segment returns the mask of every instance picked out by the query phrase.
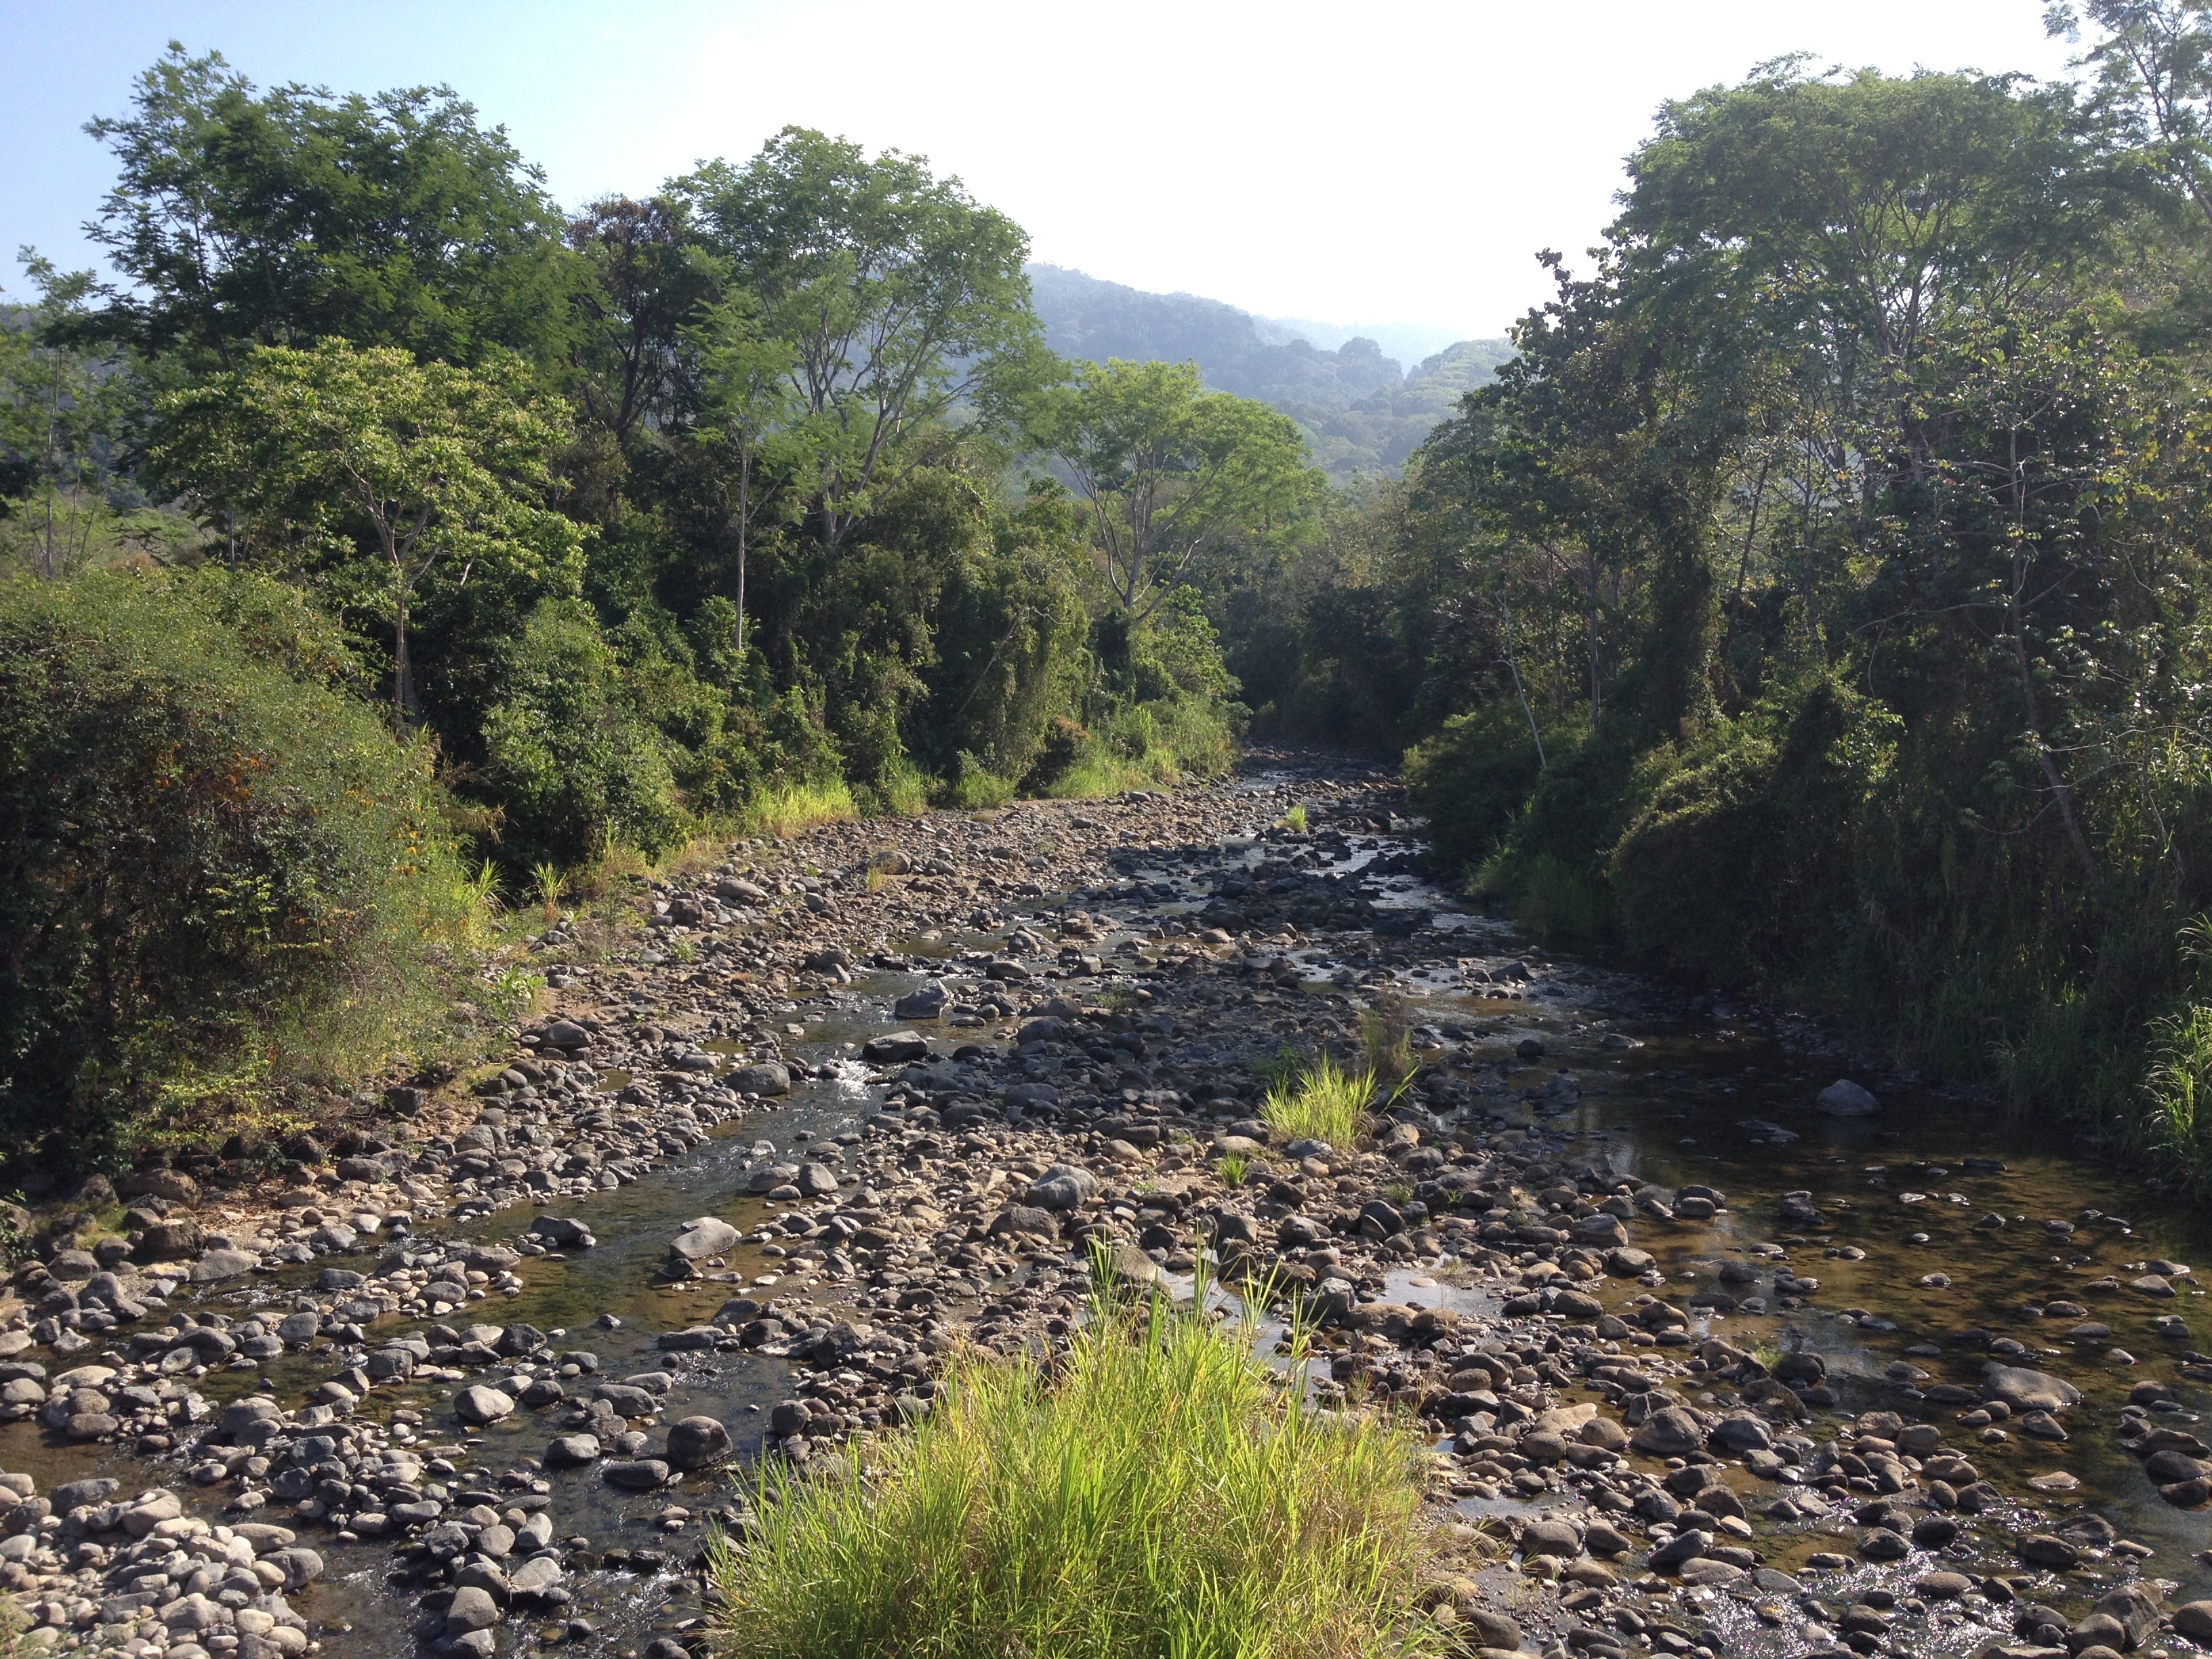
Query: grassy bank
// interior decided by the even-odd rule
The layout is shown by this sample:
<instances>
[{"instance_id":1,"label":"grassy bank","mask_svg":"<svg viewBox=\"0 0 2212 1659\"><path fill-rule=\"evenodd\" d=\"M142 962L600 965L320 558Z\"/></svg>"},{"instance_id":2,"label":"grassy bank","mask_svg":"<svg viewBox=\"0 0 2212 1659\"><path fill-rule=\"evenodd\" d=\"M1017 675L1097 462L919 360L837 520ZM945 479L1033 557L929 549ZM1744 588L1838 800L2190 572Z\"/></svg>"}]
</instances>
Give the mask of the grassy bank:
<instances>
[{"instance_id":1,"label":"grassy bank","mask_svg":"<svg viewBox=\"0 0 2212 1659\"><path fill-rule=\"evenodd\" d=\"M2108 794L2083 792L2081 820L2100 876L2087 883L2052 811L2027 834L1996 835L1997 807L1971 797L2007 798L1993 768L1963 765L1959 729L1917 730L1834 678L1822 676L1777 691L1737 719L1717 718L1662 743L1618 726L1558 734L1540 769L1522 733L1501 722L1460 721L1416 750L1407 769L1440 857L1464 872L1472 893L1508 911L1545 941L1656 971L1690 986L1757 993L1834 1013L1887 1042L1899 1064L2002 1088L2016 1108L2070 1125L2083 1142L2173 1190L2212 1192L2212 988L2200 902L2189 887L2202 804L2167 811L2166 846L2148 833L2148 818Z\"/></svg>"}]
</instances>

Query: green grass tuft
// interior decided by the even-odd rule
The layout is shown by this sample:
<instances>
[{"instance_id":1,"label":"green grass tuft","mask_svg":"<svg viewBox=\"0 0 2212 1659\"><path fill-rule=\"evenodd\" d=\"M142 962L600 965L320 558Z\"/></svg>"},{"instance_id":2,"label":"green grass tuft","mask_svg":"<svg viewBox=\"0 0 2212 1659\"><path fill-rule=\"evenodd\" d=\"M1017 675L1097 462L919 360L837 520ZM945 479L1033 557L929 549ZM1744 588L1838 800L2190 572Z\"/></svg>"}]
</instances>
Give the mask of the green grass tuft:
<instances>
[{"instance_id":1,"label":"green grass tuft","mask_svg":"<svg viewBox=\"0 0 2212 1659\"><path fill-rule=\"evenodd\" d=\"M842 779L831 781L778 785L764 790L749 804L741 818L741 829L745 835L787 839L822 824L850 820L858 816L858 809L849 787Z\"/></svg>"},{"instance_id":2,"label":"green grass tuft","mask_svg":"<svg viewBox=\"0 0 2212 1659\"><path fill-rule=\"evenodd\" d=\"M1325 1054L1295 1079L1276 1082L1264 1100L1260 1115L1273 1133L1286 1141L1310 1139L1323 1141L1334 1147L1350 1147L1365 1129L1369 1108L1377 1090L1375 1074L1370 1071L1348 1072Z\"/></svg>"},{"instance_id":3,"label":"green grass tuft","mask_svg":"<svg viewBox=\"0 0 2212 1659\"><path fill-rule=\"evenodd\" d=\"M1422 1448L1404 1427L1375 1415L1306 1410L1255 1352L1248 1327L1233 1332L1153 1301L1149 1310L1100 1302L1059 1364L972 1354L951 1365L928 1418L864 1449L857 1472L809 1480L765 1473L756 1533L712 1547L710 1572L721 1602L713 1646L720 1659L908 1659L908 1656L1239 1656L1273 1659L1437 1652L1442 1632L1414 1609L1426 1546L1418 1523Z\"/></svg>"}]
</instances>

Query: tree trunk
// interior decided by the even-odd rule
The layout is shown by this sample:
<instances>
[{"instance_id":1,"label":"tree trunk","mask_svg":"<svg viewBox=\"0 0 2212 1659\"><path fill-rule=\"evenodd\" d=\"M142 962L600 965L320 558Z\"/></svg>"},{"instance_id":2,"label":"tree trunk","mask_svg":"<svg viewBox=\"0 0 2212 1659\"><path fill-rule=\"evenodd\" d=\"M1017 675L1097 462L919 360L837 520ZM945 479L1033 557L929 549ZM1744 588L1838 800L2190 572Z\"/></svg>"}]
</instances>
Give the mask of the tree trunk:
<instances>
[{"instance_id":1,"label":"tree trunk","mask_svg":"<svg viewBox=\"0 0 2212 1659\"><path fill-rule=\"evenodd\" d=\"M403 739L407 734L409 716L414 702L411 668L408 641L408 620L409 610L407 589L404 584L397 589L394 699L395 702L395 729Z\"/></svg>"},{"instance_id":2,"label":"tree trunk","mask_svg":"<svg viewBox=\"0 0 2212 1659\"><path fill-rule=\"evenodd\" d=\"M740 673L744 660L744 647L750 471L751 459L750 447L740 449L740 501L738 519L738 546L736 594L737 620L736 641Z\"/></svg>"},{"instance_id":3,"label":"tree trunk","mask_svg":"<svg viewBox=\"0 0 2212 1659\"><path fill-rule=\"evenodd\" d=\"M1507 661L1516 693L1528 723L1540 763L1540 771L1547 770L1547 759L1541 742L1540 730L1517 667L1517 654L1514 647L1511 616L1509 605L1501 598L1500 603Z\"/></svg>"}]
</instances>

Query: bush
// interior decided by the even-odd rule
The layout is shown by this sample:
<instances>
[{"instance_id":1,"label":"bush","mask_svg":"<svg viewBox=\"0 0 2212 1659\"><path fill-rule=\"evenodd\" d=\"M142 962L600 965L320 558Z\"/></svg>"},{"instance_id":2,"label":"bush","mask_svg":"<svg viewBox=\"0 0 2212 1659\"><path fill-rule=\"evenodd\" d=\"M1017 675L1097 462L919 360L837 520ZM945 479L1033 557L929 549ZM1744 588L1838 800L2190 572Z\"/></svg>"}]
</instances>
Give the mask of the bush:
<instances>
[{"instance_id":1,"label":"bush","mask_svg":"<svg viewBox=\"0 0 2212 1659\"><path fill-rule=\"evenodd\" d=\"M1718 720L1689 746L1661 748L1648 757L1633 793L1644 802L1612 854L1609 872L1621 939L1639 959L1707 982L1790 981L1832 949L1852 913L1855 830L1871 788L1888 763L1894 719L1829 679L1821 678L1763 702L1736 721Z\"/></svg>"},{"instance_id":2,"label":"bush","mask_svg":"<svg viewBox=\"0 0 2212 1659\"><path fill-rule=\"evenodd\" d=\"M1525 718L1516 704L1494 704L1479 711L1449 718L1440 732L1412 749L1406 757L1405 776L1410 795L1430 820L1430 843L1437 857L1455 871L1480 864L1498 848L1535 785L1542 768ZM1555 747L1563 744L1563 734L1554 738Z\"/></svg>"},{"instance_id":3,"label":"bush","mask_svg":"<svg viewBox=\"0 0 2212 1659\"><path fill-rule=\"evenodd\" d=\"M350 666L333 635L293 593L245 575L147 576L95 573L66 584L0 584L0 1128L27 1150L52 1139L114 1152L185 1121L204 1102L253 1091L296 1058L341 1066L374 1061L435 951L471 925L471 895L442 834L426 744L403 749L369 709L331 686Z\"/></svg>"},{"instance_id":4,"label":"bush","mask_svg":"<svg viewBox=\"0 0 2212 1659\"><path fill-rule=\"evenodd\" d=\"M848 1477L766 1476L758 1530L741 1546L717 1545L710 1570L721 1601L714 1650L730 1659L907 1659L907 1656L1023 1655L1045 1659L1103 1655L1419 1656L1437 1650L1438 1631L1412 1607L1424 1547L1416 1527L1421 1446L1410 1433L1372 1416L1312 1411L1253 1353L1249 1340L1200 1318L1115 1310L1102 1301L1060 1366L972 1356L951 1367L925 1421L861 1452L871 1467Z\"/></svg>"},{"instance_id":5,"label":"bush","mask_svg":"<svg viewBox=\"0 0 2212 1659\"><path fill-rule=\"evenodd\" d=\"M502 810L501 857L515 869L547 859L569 867L593 858L616 841L655 854L678 843L689 822L677 791L666 740L646 720L635 688L587 606L577 601L548 601L538 605L505 653L503 698L485 719L486 768L479 787Z\"/></svg>"}]
</instances>

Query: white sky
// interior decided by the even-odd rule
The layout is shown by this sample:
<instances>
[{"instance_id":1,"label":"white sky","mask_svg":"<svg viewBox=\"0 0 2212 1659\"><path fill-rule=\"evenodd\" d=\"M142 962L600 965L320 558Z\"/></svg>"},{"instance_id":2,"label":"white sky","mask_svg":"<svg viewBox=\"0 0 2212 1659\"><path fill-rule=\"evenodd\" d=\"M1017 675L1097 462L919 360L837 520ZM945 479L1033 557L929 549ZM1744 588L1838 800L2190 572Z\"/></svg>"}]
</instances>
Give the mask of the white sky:
<instances>
[{"instance_id":1,"label":"white sky","mask_svg":"<svg viewBox=\"0 0 2212 1659\"><path fill-rule=\"evenodd\" d=\"M1533 253L1547 246L1580 255L1609 216L1622 156L1646 134L1657 105L1795 49L1844 64L2062 73L2068 47L2043 38L2040 0L1856 0L1848 6L1743 0L1573 0L1547 5L1389 0L1363 6L1137 0L1049 5L990 0L387 0L345 7L264 0L0 0L0 250L31 241L68 264L90 262L75 227L94 211L110 171L81 123L125 109L131 78L175 35L195 51L215 46L264 85L297 78L351 91L445 80L509 130L566 204L617 190L642 194L702 156L743 157L787 122L923 154L1029 228L1036 257L1144 289L1194 291L1258 312L1344 322L1419 322L1492 336L1547 291Z\"/></svg>"}]
</instances>

